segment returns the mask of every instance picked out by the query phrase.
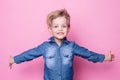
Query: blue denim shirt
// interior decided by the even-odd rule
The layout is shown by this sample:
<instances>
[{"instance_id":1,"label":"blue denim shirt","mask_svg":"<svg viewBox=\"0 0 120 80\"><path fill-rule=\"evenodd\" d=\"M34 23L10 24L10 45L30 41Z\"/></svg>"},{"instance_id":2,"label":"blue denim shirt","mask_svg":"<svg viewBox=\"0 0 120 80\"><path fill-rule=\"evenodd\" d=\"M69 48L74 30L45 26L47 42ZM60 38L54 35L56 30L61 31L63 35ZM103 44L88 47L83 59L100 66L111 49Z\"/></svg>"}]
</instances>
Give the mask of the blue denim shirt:
<instances>
[{"instance_id":1,"label":"blue denim shirt","mask_svg":"<svg viewBox=\"0 0 120 80\"><path fill-rule=\"evenodd\" d=\"M19 64L19 63L27 61L29 61L36 58L40 56L43 56L44 60L44 80L73 80L73 61L74 55L79 56L93 62L103 62L103 61L105 57L103 54L100 54L90 51L87 49L76 44L75 42L69 41L65 38L62 42L61 46L58 46L54 40L54 38L52 37L48 40L50 41L46 41L37 47L24 52L14 57L15 63Z\"/></svg>"}]
</instances>

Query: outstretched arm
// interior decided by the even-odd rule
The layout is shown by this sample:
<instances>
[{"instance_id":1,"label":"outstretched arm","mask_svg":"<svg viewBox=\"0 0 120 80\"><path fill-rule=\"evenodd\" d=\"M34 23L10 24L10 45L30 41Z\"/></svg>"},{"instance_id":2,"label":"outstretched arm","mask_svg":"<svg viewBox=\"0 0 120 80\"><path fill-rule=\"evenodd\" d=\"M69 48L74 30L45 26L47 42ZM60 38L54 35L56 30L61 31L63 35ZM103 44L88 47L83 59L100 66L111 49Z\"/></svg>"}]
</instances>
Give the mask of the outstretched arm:
<instances>
[{"instance_id":1,"label":"outstretched arm","mask_svg":"<svg viewBox=\"0 0 120 80\"><path fill-rule=\"evenodd\" d=\"M43 55L44 51L45 48L43 47L45 47L44 44L43 44L39 45L39 46L32 49L30 49L18 55L14 56L15 57L10 56L9 63L10 70L12 67L12 66L14 63L19 64L23 62L32 60L42 55Z\"/></svg>"},{"instance_id":2,"label":"outstretched arm","mask_svg":"<svg viewBox=\"0 0 120 80\"><path fill-rule=\"evenodd\" d=\"M90 61L94 62L98 62L109 61L113 61L115 57L111 52L111 50L107 55L99 54L101 53L96 53L92 51L90 51L87 49L76 44L74 44L74 50L73 50L75 54L84 58Z\"/></svg>"},{"instance_id":3,"label":"outstretched arm","mask_svg":"<svg viewBox=\"0 0 120 80\"><path fill-rule=\"evenodd\" d=\"M88 60L89 61L91 61L95 63L96 62L103 62L105 58L105 55L91 51L86 48L80 46L75 43L74 44L74 49L73 47L74 50L73 51L75 55L79 56Z\"/></svg>"}]
</instances>

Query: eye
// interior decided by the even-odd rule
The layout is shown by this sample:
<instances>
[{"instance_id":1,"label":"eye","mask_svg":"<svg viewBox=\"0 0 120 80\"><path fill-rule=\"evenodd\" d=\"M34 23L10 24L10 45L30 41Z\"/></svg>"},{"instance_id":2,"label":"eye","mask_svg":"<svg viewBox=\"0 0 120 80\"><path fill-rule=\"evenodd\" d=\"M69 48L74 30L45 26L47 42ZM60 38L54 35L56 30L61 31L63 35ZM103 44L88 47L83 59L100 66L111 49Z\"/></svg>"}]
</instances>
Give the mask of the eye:
<instances>
[{"instance_id":1,"label":"eye","mask_svg":"<svg viewBox=\"0 0 120 80\"><path fill-rule=\"evenodd\" d=\"M67 26L65 25L61 26L64 28L67 28Z\"/></svg>"},{"instance_id":2,"label":"eye","mask_svg":"<svg viewBox=\"0 0 120 80\"><path fill-rule=\"evenodd\" d=\"M53 26L53 28L57 28L59 26Z\"/></svg>"}]
</instances>

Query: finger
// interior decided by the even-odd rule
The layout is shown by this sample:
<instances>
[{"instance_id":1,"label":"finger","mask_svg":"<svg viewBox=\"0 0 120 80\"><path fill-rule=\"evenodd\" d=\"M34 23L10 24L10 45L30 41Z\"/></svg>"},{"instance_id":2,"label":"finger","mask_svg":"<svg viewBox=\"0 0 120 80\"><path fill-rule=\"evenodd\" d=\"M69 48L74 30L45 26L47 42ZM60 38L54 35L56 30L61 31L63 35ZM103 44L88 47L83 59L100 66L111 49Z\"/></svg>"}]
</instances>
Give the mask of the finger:
<instances>
[{"instance_id":1,"label":"finger","mask_svg":"<svg viewBox=\"0 0 120 80\"><path fill-rule=\"evenodd\" d=\"M10 69L12 69L12 64L9 65Z\"/></svg>"},{"instance_id":2,"label":"finger","mask_svg":"<svg viewBox=\"0 0 120 80\"><path fill-rule=\"evenodd\" d=\"M112 53L112 51L110 49L109 56L111 57L111 61L113 61L115 57Z\"/></svg>"},{"instance_id":3,"label":"finger","mask_svg":"<svg viewBox=\"0 0 120 80\"><path fill-rule=\"evenodd\" d=\"M112 53L111 49L109 53L111 54Z\"/></svg>"},{"instance_id":4,"label":"finger","mask_svg":"<svg viewBox=\"0 0 120 80\"><path fill-rule=\"evenodd\" d=\"M113 55L111 50L110 49L109 56L111 57L111 61L115 60L114 59L114 55Z\"/></svg>"},{"instance_id":5,"label":"finger","mask_svg":"<svg viewBox=\"0 0 120 80\"><path fill-rule=\"evenodd\" d=\"M10 69L12 69L12 65L11 60L12 56L10 55L9 61L9 65Z\"/></svg>"},{"instance_id":6,"label":"finger","mask_svg":"<svg viewBox=\"0 0 120 80\"><path fill-rule=\"evenodd\" d=\"M9 62L9 66L11 70L11 64Z\"/></svg>"},{"instance_id":7,"label":"finger","mask_svg":"<svg viewBox=\"0 0 120 80\"><path fill-rule=\"evenodd\" d=\"M112 53L111 55L112 61L116 60L115 59L115 57Z\"/></svg>"}]
</instances>

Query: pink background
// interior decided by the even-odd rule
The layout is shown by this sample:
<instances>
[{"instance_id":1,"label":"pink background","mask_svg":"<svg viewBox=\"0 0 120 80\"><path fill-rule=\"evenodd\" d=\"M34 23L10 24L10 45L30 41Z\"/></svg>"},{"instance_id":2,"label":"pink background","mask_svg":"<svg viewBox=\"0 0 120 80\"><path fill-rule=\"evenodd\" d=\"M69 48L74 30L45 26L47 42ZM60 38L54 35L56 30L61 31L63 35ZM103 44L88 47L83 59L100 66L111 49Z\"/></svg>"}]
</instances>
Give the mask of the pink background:
<instances>
[{"instance_id":1,"label":"pink background","mask_svg":"<svg viewBox=\"0 0 120 80\"><path fill-rule=\"evenodd\" d=\"M44 68L43 64L44 62L42 57L37 58L32 61L23 63L19 65L15 64L14 65L12 70L10 70L8 66L9 56L11 55L15 55L19 54L24 51L34 47L38 45L49 38L51 36L47 29L46 21L46 17L48 13L54 10L59 9L66 8L70 14L71 16L71 30L68 36L69 41L70 40L75 41L79 44L93 51L98 52L103 54L107 54L111 49L113 53L114 53L116 57L115 61L111 62L97 63L95 64L93 63L78 57L75 57L74 65L74 69L75 73L74 80L120 80L120 26L120 1L118 0L58 0L6 0L0 0L0 55L0 80L43 80L43 68Z\"/></svg>"}]
</instances>

